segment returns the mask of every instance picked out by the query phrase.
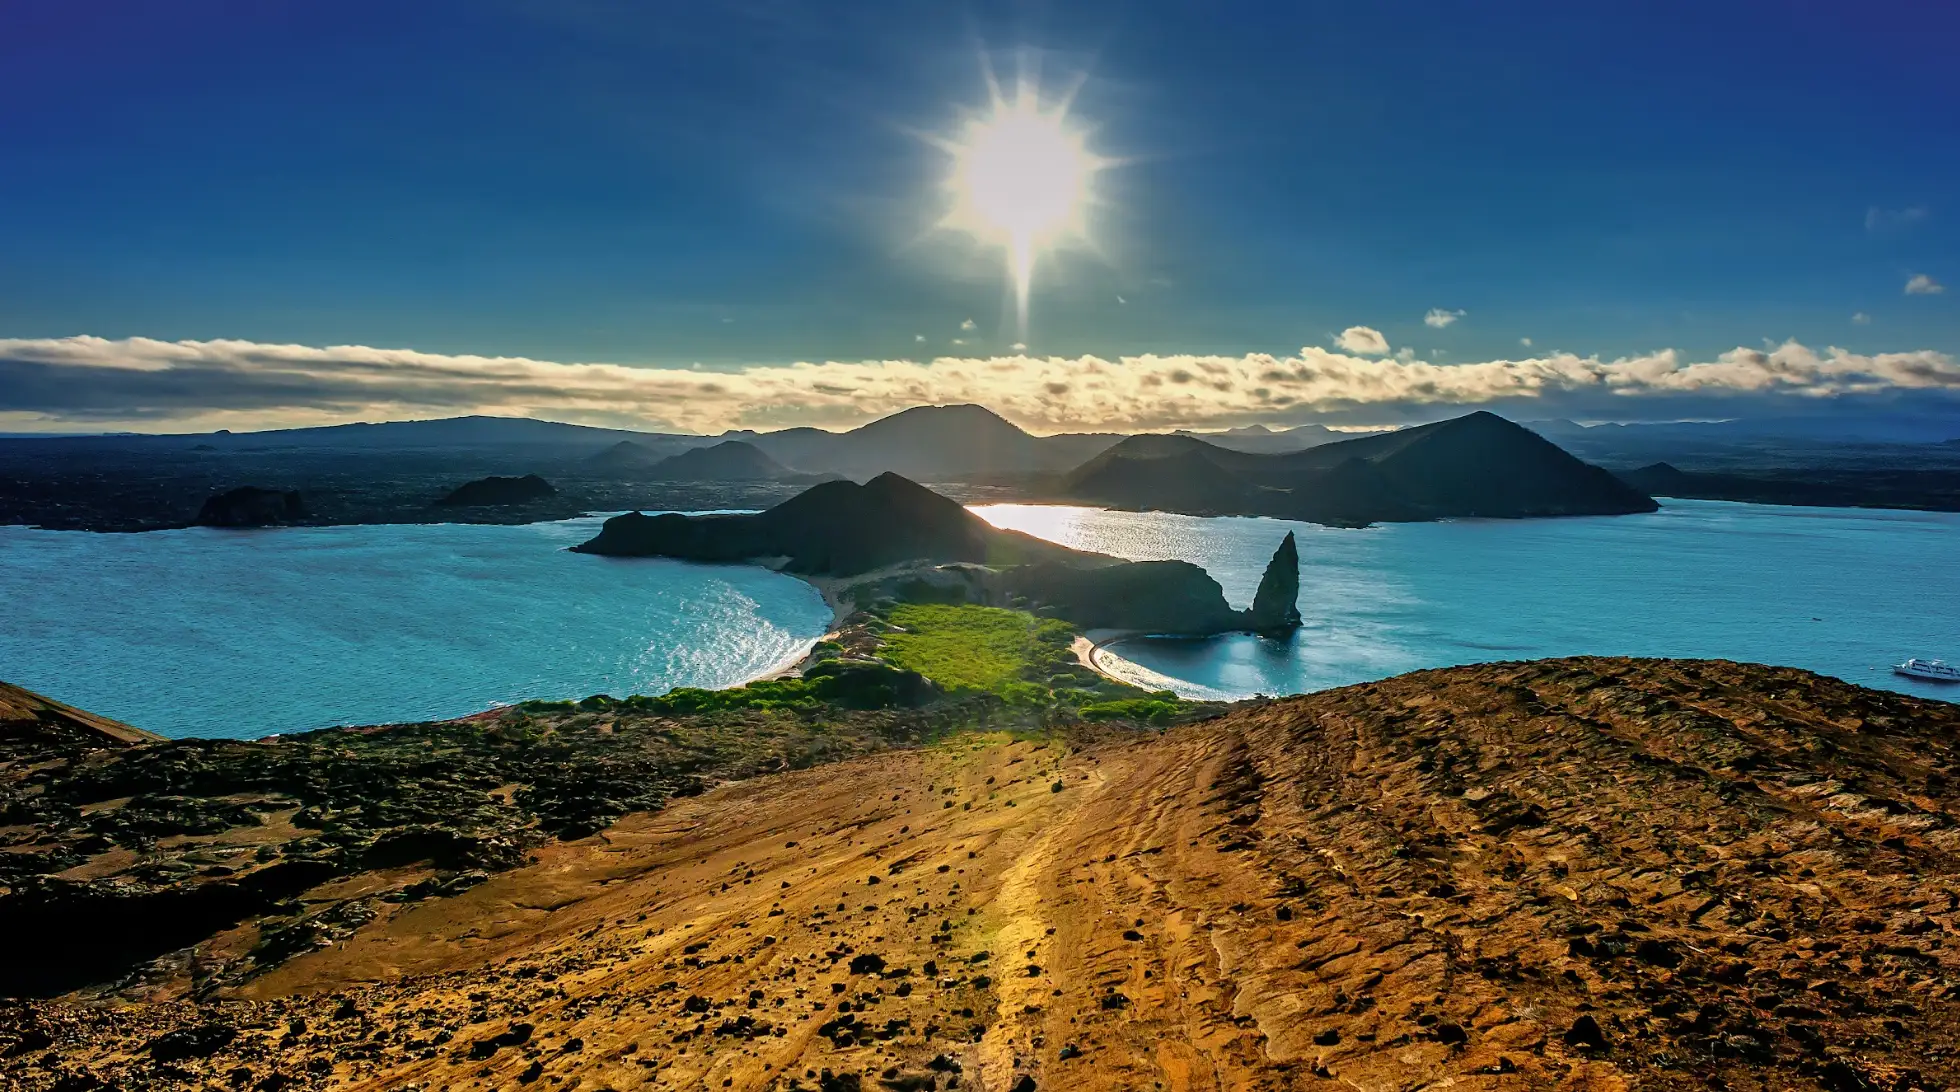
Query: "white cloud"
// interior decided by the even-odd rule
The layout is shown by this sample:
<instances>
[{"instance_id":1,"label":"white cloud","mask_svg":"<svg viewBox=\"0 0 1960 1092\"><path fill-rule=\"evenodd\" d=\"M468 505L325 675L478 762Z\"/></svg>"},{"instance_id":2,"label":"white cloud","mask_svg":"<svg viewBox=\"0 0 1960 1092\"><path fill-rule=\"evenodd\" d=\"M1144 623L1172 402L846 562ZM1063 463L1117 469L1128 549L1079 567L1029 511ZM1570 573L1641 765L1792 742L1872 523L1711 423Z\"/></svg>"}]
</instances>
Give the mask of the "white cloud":
<instances>
[{"instance_id":1,"label":"white cloud","mask_svg":"<svg viewBox=\"0 0 1960 1092\"><path fill-rule=\"evenodd\" d=\"M1925 218L1928 212L1925 208L1916 206L1897 209L1886 209L1876 206L1870 206L1865 217L1865 227L1868 232L1876 232L1902 229Z\"/></svg>"},{"instance_id":2,"label":"white cloud","mask_svg":"<svg viewBox=\"0 0 1960 1092\"><path fill-rule=\"evenodd\" d=\"M1935 391L1960 398L1960 360L1935 350L1865 354L1788 342L1770 349L1742 348L1692 363L1671 350L1609 360L1559 353L1540 358L1455 364L1371 358L1308 346L1291 355L941 358L937 360L799 363L726 371L553 362L513 357L452 356L399 349L76 337L0 340L0 429L242 429L481 413L710 433L733 427L848 426L918 404L983 403L1033 430L1205 428L1310 417L1384 424L1467 406L1528 403L1522 412L1605 418L1733 415L1767 400Z\"/></svg>"},{"instance_id":3,"label":"white cloud","mask_svg":"<svg viewBox=\"0 0 1960 1092\"><path fill-rule=\"evenodd\" d=\"M977 325L973 319L968 318L963 320L959 327L963 331L971 332L977 329Z\"/></svg>"},{"instance_id":4,"label":"white cloud","mask_svg":"<svg viewBox=\"0 0 1960 1092\"><path fill-rule=\"evenodd\" d=\"M1520 345L1527 348L1533 347L1533 339L1529 337L1520 337Z\"/></svg>"},{"instance_id":5,"label":"white cloud","mask_svg":"<svg viewBox=\"0 0 1960 1092\"><path fill-rule=\"evenodd\" d=\"M1428 326L1439 329L1448 327L1467 314L1465 310L1451 310L1440 308L1432 308L1426 314L1423 321Z\"/></svg>"},{"instance_id":6,"label":"white cloud","mask_svg":"<svg viewBox=\"0 0 1960 1092\"><path fill-rule=\"evenodd\" d=\"M1363 326L1352 326L1343 331L1336 340L1337 345L1348 352L1369 355L1384 355L1390 352L1390 347L1384 336L1377 330Z\"/></svg>"},{"instance_id":7,"label":"white cloud","mask_svg":"<svg viewBox=\"0 0 1960 1092\"><path fill-rule=\"evenodd\" d=\"M1938 282L1929 275L1923 273L1911 275L1905 286L1904 292L1909 295L1931 295L1942 294L1946 287Z\"/></svg>"},{"instance_id":8,"label":"white cloud","mask_svg":"<svg viewBox=\"0 0 1960 1092\"><path fill-rule=\"evenodd\" d=\"M1019 353L1027 351L1027 346L1025 343L1017 342L1010 345L1010 350Z\"/></svg>"},{"instance_id":9,"label":"white cloud","mask_svg":"<svg viewBox=\"0 0 1960 1092\"><path fill-rule=\"evenodd\" d=\"M1395 351L1394 357L1399 361L1406 362L1416 359L1417 354L1415 349L1409 346L1405 346Z\"/></svg>"},{"instance_id":10,"label":"white cloud","mask_svg":"<svg viewBox=\"0 0 1960 1092\"><path fill-rule=\"evenodd\" d=\"M925 343L927 340L926 336L922 334L915 334L914 339L915 343Z\"/></svg>"},{"instance_id":11,"label":"white cloud","mask_svg":"<svg viewBox=\"0 0 1960 1092\"><path fill-rule=\"evenodd\" d=\"M1850 317L1853 324L1860 325L1869 325L1872 320L1870 315L1861 311L1855 313Z\"/></svg>"}]
</instances>

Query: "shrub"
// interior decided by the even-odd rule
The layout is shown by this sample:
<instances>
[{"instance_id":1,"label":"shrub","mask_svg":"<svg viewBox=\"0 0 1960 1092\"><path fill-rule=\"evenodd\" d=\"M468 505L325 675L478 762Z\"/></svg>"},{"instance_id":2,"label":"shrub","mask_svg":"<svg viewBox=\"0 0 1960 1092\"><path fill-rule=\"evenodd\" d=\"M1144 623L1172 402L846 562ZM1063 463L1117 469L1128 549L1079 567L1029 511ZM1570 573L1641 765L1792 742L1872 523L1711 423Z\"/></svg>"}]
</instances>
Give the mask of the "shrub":
<instances>
[{"instance_id":1,"label":"shrub","mask_svg":"<svg viewBox=\"0 0 1960 1092\"><path fill-rule=\"evenodd\" d=\"M1123 719L1158 724L1168 723L1182 711L1184 704L1173 695L1128 699L1082 705L1078 711L1084 719L1093 720Z\"/></svg>"}]
</instances>

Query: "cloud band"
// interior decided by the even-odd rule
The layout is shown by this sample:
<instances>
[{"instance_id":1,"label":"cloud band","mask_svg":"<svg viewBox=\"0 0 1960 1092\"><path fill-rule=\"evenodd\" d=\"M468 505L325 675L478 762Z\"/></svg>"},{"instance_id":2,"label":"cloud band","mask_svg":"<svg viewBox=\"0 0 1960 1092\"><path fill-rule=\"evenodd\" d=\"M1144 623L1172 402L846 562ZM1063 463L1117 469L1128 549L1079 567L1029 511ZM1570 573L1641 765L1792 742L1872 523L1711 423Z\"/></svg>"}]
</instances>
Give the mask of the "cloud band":
<instances>
[{"instance_id":1,"label":"cloud band","mask_svg":"<svg viewBox=\"0 0 1960 1092\"><path fill-rule=\"evenodd\" d=\"M710 432L733 427L846 426L917 404L982 402L1032 430L1141 430L1316 419L1378 425L1438 416L1440 407L1526 405L1532 413L1628 420L1735 414L1773 402L1906 392L1960 393L1960 361L1932 349L1868 355L1787 343L1773 349L1737 349L1694 363L1671 350L1612 360L1558 353L1522 359L1446 365L1305 348L1292 355L1004 358L775 364L725 372L430 353L356 346L314 347L233 341L111 340L85 337L0 340L0 428L22 430L253 428L480 413L519 415L618 426Z\"/></svg>"}]
</instances>

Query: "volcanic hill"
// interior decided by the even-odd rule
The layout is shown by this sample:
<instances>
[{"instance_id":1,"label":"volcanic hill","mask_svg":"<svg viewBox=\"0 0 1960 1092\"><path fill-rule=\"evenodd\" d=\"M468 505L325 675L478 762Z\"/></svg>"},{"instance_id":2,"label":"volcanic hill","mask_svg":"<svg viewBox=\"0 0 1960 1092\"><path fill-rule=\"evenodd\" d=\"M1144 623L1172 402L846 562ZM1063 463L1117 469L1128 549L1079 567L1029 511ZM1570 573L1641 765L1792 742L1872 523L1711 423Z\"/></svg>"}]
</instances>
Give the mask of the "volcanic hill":
<instances>
[{"instance_id":1,"label":"volcanic hill","mask_svg":"<svg viewBox=\"0 0 1960 1092\"><path fill-rule=\"evenodd\" d=\"M1257 454L1220 447L1189 435L1141 435L1126 439L1061 478L1059 493L1063 498L1134 509L1165 510L1207 515L1260 515L1339 525L1465 517L1524 517L1621 514L1654 511L1653 500L1605 470L1586 464L1537 434L1496 415L1481 411L1450 420L1278 454Z\"/></svg>"},{"instance_id":2,"label":"volcanic hill","mask_svg":"<svg viewBox=\"0 0 1960 1092\"><path fill-rule=\"evenodd\" d=\"M1036 1090L1415 1088L1943 1089L1960 1082L1959 706L1871 691L1804 672L1723 662L1582 658L1435 670L1235 710L1166 731L1067 729L1044 735L971 734L729 785L536 848L527 861L452 892L402 902L360 897L333 942L273 961L243 980L198 976L263 939L249 920L140 981L0 1007L0 1081L8 1088L630 1088ZM251 826L203 838L207 854L254 844Z\"/></svg>"},{"instance_id":3,"label":"volcanic hill","mask_svg":"<svg viewBox=\"0 0 1960 1092\"><path fill-rule=\"evenodd\" d=\"M729 440L705 447L693 448L666 458L650 467L647 476L659 479L710 481L782 480L800 476L751 444L736 440Z\"/></svg>"},{"instance_id":4,"label":"volcanic hill","mask_svg":"<svg viewBox=\"0 0 1960 1092\"><path fill-rule=\"evenodd\" d=\"M919 598L1038 609L1085 627L1201 636L1238 629L1289 630L1298 626L1297 614L1274 621L1229 607L1220 585L1199 566L1179 560L1135 562L1073 550L1023 533L998 529L950 498L889 472L862 485L846 480L824 482L762 513L694 516L673 513L651 516L635 512L607 519L596 537L571 549L596 555L769 563L814 581L837 609L878 597ZM1286 544L1274 567L1292 567L1293 592L1281 609L1291 609L1297 594L1297 557Z\"/></svg>"}]
</instances>

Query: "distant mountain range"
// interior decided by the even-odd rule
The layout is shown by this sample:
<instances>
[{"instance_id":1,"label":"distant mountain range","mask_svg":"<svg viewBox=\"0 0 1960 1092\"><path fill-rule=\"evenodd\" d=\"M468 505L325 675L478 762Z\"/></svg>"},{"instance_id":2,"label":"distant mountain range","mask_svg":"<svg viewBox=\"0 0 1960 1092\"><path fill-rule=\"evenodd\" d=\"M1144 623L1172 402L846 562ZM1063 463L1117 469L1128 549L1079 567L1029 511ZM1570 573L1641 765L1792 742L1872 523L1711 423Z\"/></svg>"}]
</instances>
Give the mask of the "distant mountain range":
<instances>
[{"instance_id":1,"label":"distant mountain range","mask_svg":"<svg viewBox=\"0 0 1960 1092\"><path fill-rule=\"evenodd\" d=\"M1311 424L1278 430L1255 424L1218 432L1197 432L1178 429L1173 435L1198 439L1215 446L1250 453L1286 453L1320 445L1353 436L1316 424Z\"/></svg>"},{"instance_id":2,"label":"distant mountain range","mask_svg":"<svg viewBox=\"0 0 1960 1092\"><path fill-rule=\"evenodd\" d=\"M1812 416L1784 416L1701 422L1601 423L1588 426L1562 419L1526 421L1527 426L1554 440L1613 445L1700 444L1775 441L1817 444L1934 444L1960 437L1960 407L1951 413L1907 412L1883 413L1848 413Z\"/></svg>"},{"instance_id":3,"label":"distant mountain range","mask_svg":"<svg viewBox=\"0 0 1960 1092\"><path fill-rule=\"evenodd\" d=\"M77 435L41 438L32 442L93 447L127 447L161 449L206 449L218 451L306 451L310 450L395 452L433 450L582 447L595 451L607 444L625 440L665 453L706 442L706 438L593 427L532 419L481 415L429 420L350 424L244 432L221 431L191 434L135 434Z\"/></svg>"},{"instance_id":4,"label":"distant mountain range","mask_svg":"<svg viewBox=\"0 0 1960 1092\"><path fill-rule=\"evenodd\" d=\"M587 467L648 481L735 482L813 482L838 475L823 473L803 473L784 466L751 442L731 440L685 448L674 454L662 454L660 450L639 442L623 439L584 461Z\"/></svg>"}]
</instances>

